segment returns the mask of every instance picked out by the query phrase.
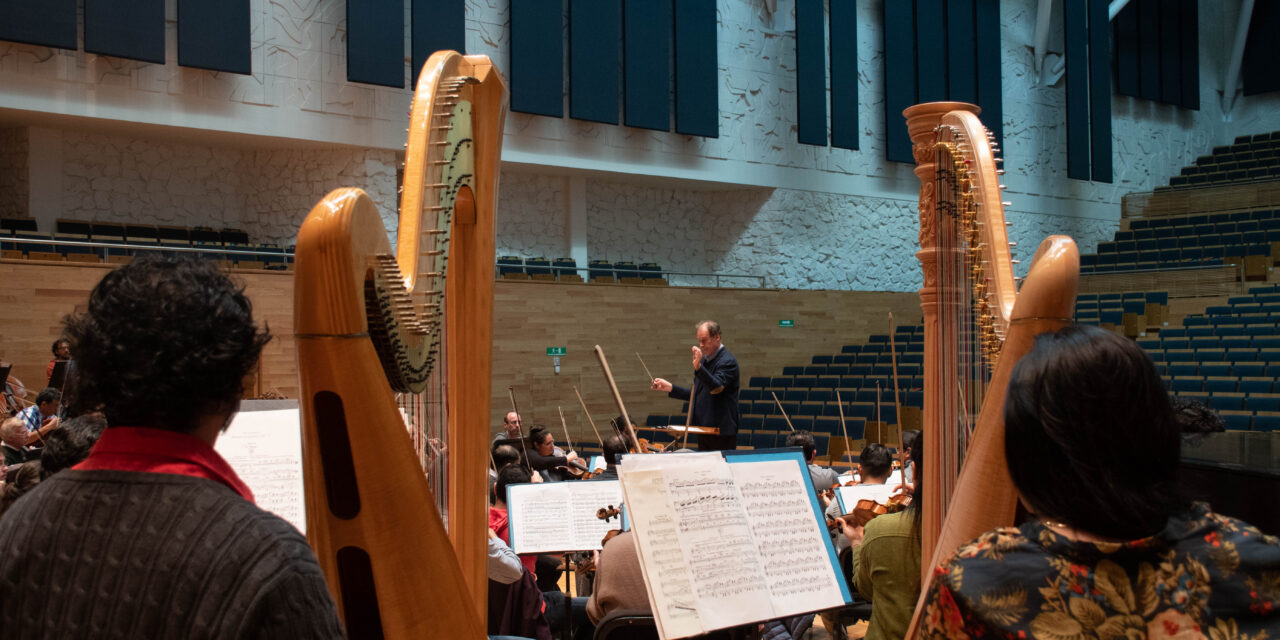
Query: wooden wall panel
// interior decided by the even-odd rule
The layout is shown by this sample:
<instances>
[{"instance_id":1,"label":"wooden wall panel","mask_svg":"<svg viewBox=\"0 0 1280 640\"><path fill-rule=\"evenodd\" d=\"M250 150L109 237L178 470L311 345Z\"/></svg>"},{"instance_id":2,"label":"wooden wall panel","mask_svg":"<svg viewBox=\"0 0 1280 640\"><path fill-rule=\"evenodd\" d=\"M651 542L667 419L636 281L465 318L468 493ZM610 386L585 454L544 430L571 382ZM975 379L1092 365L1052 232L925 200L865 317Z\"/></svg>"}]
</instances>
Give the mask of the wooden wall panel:
<instances>
[{"instance_id":1,"label":"wooden wall panel","mask_svg":"<svg viewBox=\"0 0 1280 640\"><path fill-rule=\"evenodd\" d=\"M690 348L696 344L694 325L701 320L714 319L722 325L724 344L740 363L744 382L753 376L780 375L783 365L809 364L812 355L839 352L841 345L865 340L869 334L887 332L890 310L900 324L918 324L922 319L916 292L793 291L585 285L526 282L498 282L495 292L495 331L491 430L495 432L509 406L507 387L513 386L526 426L538 421L554 427L557 441L562 440L556 408L563 406L573 440L595 440L571 389L577 385L600 428L618 414L591 348L602 345L630 415L641 424L648 413L680 414L681 403L651 390L635 352L640 352L653 374L687 386L692 378ZM557 376L546 347L567 347ZM793 328L779 328L779 319L795 320Z\"/></svg>"},{"instance_id":2,"label":"wooden wall panel","mask_svg":"<svg viewBox=\"0 0 1280 640\"><path fill-rule=\"evenodd\" d=\"M22 260L0 260L0 281L7 283L0 295L0 359L13 364L13 374L23 381L32 394L29 399L44 386L44 369L51 357L50 345L61 333L62 320L65 315L86 311L89 292L114 265L96 265L36 263ZM260 382L256 382L261 392L272 391L289 398L297 398L298 386L293 334L293 279L291 273L255 271L234 271L231 276L244 284L253 305L256 321L268 323L274 338L264 349L260 367Z\"/></svg>"},{"instance_id":3,"label":"wooden wall panel","mask_svg":"<svg viewBox=\"0 0 1280 640\"><path fill-rule=\"evenodd\" d=\"M539 421L555 428L557 442L561 440L557 407L563 407L574 440L595 441L571 390L577 385L601 428L617 413L592 349L597 343L603 346L631 417L642 422L649 413L679 414L681 403L651 390L635 353L643 355L653 374L686 385L691 378L690 347L695 345L694 324L709 318L721 322L725 345L739 359L744 383L752 376L780 375L783 366L809 363L814 354L838 353L841 345L865 341L868 335L888 331L887 314L892 310L899 325L920 323L919 299L917 293L714 289L499 281L496 285L490 430L495 432L509 406L507 387L513 387L527 425ZM8 284L0 295L0 359L15 364L13 373L35 392L42 387L51 342L59 335L63 315L84 311L89 292L109 269L108 265L72 265L0 260L0 280ZM258 321L268 323L274 337L263 352L260 389L296 399L298 390L293 333L293 279L290 273L234 270L233 277L244 283ZM567 347L558 376L546 347ZM778 327L781 319L794 320L795 327Z\"/></svg>"}]
</instances>

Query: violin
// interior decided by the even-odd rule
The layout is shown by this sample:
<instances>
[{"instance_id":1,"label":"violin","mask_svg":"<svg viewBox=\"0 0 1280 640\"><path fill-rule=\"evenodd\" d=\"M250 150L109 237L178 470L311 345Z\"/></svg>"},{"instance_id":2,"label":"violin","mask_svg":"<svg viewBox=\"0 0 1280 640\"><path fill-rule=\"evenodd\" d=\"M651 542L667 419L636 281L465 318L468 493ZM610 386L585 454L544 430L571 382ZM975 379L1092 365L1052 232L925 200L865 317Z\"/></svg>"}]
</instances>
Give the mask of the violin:
<instances>
[{"instance_id":1,"label":"violin","mask_svg":"<svg viewBox=\"0 0 1280 640\"><path fill-rule=\"evenodd\" d=\"M556 468L564 471L576 480L587 480L591 479L596 475L587 466L578 460L570 461L565 465L557 466Z\"/></svg>"}]
</instances>

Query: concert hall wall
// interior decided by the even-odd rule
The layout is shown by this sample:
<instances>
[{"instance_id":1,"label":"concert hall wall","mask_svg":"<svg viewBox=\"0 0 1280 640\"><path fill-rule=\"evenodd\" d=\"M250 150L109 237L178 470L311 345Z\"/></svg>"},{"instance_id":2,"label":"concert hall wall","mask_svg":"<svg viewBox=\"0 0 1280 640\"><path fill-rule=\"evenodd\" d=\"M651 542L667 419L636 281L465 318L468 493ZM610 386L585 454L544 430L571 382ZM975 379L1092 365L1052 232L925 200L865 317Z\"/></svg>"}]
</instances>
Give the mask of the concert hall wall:
<instances>
[{"instance_id":1,"label":"concert hall wall","mask_svg":"<svg viewBox=\"0 0 1280 640\"><path fill-rule=\"evenodd\" d=\"M694 324L707 318L721 322L725 344L740 361L744 384L750 376L779 374L782 367L808 361L814 354L839 352L841 345L865 340L869 334L888 332L888 312L893 312L899 325L920 323L919 297L914 293L827 291L777 291L634 286L605 286L526 282L496 282L494 319L492 425L499 425L508 405L506 386L514 385L521 408L538 421L556 425L555 407L563 407L576 440L595 439L580 414L572 388L578 386L598 422L617 414L591 348L602 344L632 416L641 422L648 413L678 414L681 403L646 390L648 385L635 353L640 352L653 373L687 385L690 347L694 344ZM10 260L0 262L0 281L6 284L0 307L0 341L3 359L14 364L13 374L35 393L41 388L51 342L60 334L63 315L84 311L90 290L114 265L55 264ZM268 324L274 337L264 349L258 377L246 382L252 393L274 392L296 400L298 389L293 323L293 274L255 270L234 270L231 276L245 285L257 321ZM551 346L568 348L558 375L544 351ZM781 319L794 320L794 327L778 327Z\"/></svg>"},{"instance_id":2,"label":"concert hall wall","mask_svg":"<svg viewBox=\"0 0 1280 640\"><path fill-rule=\"evenodd\" d=\"M883 66L883 0L857 0L858 150L797 143L794 1L782 0L772 15L760 0L716 0L716 138L520 113L509 114L504 142L504 176L497 221L499 254L656 262L673 271L749 273L764 276L772 287L908 290L920 281L912 253L918 183L908 164L886 162ZM344 185L369 189L386 219L393 213L397 153L403 144L409 91L348 81L346 0L250 1L251 76L181 67L177 59L177 0L165 0L165 63L158 64L0 40L0 140L27 133L27 163L0 160L0 185L13 185L4 211L33 216L48 230L59 217L154 220L189 225L245 224L255 240L287 242L301 217L330 187ZM1184 165L1237 135L1280 129L1280 103L1274 94L1242 97L1226 119L1213 81L1224 67L1235 23L1233 3L1201 7L1201 110L1192 111L1121 96L1112 96L1114 184L1066 179L1064 88L1061 83L1041 84L1032 68L1036 0L1001 0L1005 175L1017 256L1025 266L1039 239L1050 232L1072 232L1086 253L1115 230L1121 195L1162 185ZM510 0L473 0L466 3L466 52L486 54L509 73L512 37ZM103 136L79 163L66 160L67 141ZM1061 3L1056 3L1048 50L1061 53ZM136 156L149 170L130 177L112 158ZM182 161L157 162L166 152Z\"/></svg>"}]
</instances>

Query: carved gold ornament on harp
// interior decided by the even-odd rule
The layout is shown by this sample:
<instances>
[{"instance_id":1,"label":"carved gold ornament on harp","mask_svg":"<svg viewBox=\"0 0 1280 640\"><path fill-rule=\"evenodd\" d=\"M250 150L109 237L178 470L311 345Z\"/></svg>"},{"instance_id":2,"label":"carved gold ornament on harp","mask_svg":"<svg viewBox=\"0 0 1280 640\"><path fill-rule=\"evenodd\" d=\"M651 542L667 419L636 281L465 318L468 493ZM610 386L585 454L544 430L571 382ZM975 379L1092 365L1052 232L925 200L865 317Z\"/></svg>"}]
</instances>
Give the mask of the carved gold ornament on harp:
<instances>
[{"instance_id":1,"label":"carved gold ornament on harp","mask_svg":"<svg viewBox=\"0 0 1280 640\"><path fill-rule=\"evenodd\" d=\"M1000 354L1007 328L1000 320L995 297L989 274L990 253L984 245L982 232L983 218L979 215L972 164L965 154L966 145L972 144L963 131L943 124L936 129L936 181L935 190L937 216L950 218L957 239L961 242L966 280L969 286L970 306L976 325L976 339L981 348L982 359L988 373L994 370ZM990 144L986 139L978 144Z\"/></svg>"},{"instance_id":2,"label":"carved gold ornament on harp","mask_svg":"<svg viewBox=\"0 0 1280 640\"><path fill-rule=\"evenodd\" d=\"M457 77L443 80L429 117L415 105L412 118L431 118L425 127L414 127L406 144L405 184L403 188L396 255L380 254L375 257L374 275L366 301L369 307L370 333L392 388L399 393L422 393L439 359L444 313L445 278L449 254L449 231L455 207L469 208L475 170L471 102L460 98L459 90L475 78ZM426 141L413 140L425 133Z\"/></svg>"}]
</instances>

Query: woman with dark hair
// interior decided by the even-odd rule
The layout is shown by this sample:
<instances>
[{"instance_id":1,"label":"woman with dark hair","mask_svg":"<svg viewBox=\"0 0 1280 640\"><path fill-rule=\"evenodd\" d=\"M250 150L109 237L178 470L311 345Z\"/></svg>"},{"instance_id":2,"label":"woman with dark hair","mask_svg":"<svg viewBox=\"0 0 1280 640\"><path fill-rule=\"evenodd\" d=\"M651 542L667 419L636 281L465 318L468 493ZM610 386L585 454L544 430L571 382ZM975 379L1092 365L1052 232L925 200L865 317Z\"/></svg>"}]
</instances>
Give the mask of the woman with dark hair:
<instances>
[{"instance_id":1,"label":"woman with dark hair","mask_svg":"<svg viewBox=\"0 0 1280 640\"><path fill-rule=\"evenodd\" d=\"M530 431L529 441L530 449L526 452L532 470L542 473L545 479L555 481L565 480L568 474L563 471L580 459L576 452L570 451L566 453L556 447L552 433L543 425L534 425Z\"/></svg>"},{"instance_id":2,"label":"woman with dark hair","mask_svg":"<svg viewBox=\"0 0 1280 640\"><path fill-rule=\"evenodd\" d=\"M935 572L923 615L924 638L988 637L1098 638L1272 638L1280 629L1280 542L1246 523L1211 512L1207 505L1188 502L1176 485L1181 435L1166 392L1151 361L1133 341L1095 327L1079 326L1039 335L1032 350L1013 369L1005 405L1005 454L1012 480L1033 519L1016 528L1000 528L962 546Z\"/></svg>"}]
</instances>

